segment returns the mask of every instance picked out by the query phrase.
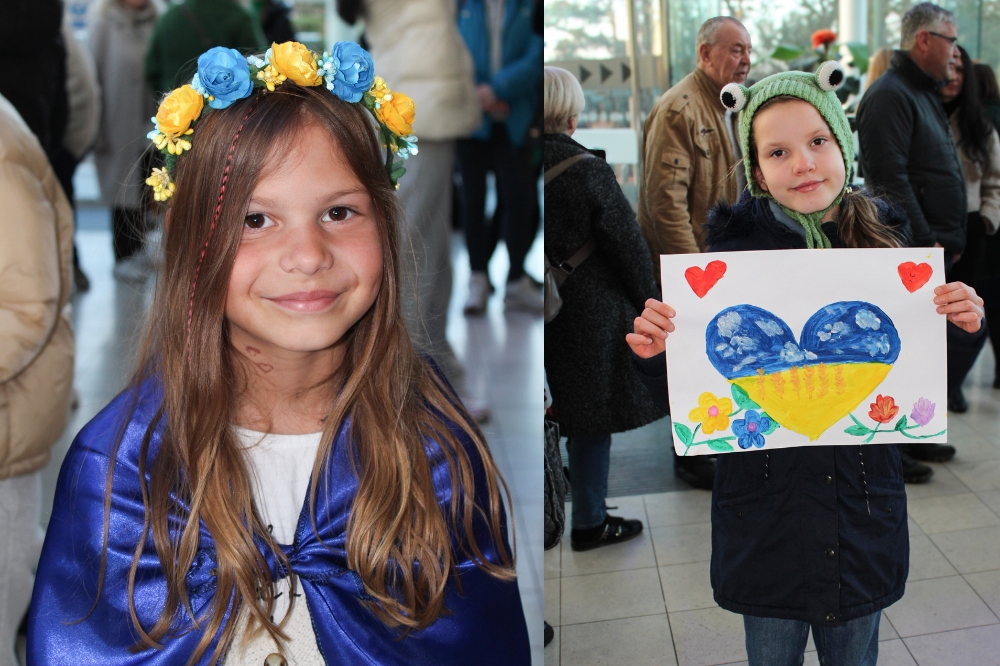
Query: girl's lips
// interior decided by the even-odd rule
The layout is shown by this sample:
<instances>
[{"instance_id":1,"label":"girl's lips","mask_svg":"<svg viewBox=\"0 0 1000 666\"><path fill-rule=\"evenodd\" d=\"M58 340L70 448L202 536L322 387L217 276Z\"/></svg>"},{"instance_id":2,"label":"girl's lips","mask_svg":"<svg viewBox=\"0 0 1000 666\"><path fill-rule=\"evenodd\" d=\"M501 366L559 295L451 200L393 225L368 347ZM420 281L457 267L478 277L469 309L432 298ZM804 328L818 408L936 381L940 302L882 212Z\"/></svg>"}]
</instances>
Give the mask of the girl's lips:
<instances>
[{"instance_id":1,"label":"girl's lips","mask_svg":"<svg viewBox=\"0 0 1000 666\"><path fill-rule=\"evenodd\" d=\"M802 193L806 193L811 192L817 189L824 181L809 181L798 186L792 189L798 192Z\"/></svg>"},{"instance_id":2,"label":"girl's lips","mask_svg":"<svg viewBox=\"0 0 1000 666\"><path fill-rule=\"evenodd\" d=\"M340 293L324 290L316 290L318 291L300 292L295 292L267 299L284 308L297 312L316 312L324 310L332 304L338 297Z\"/></svg>"}]
</instances>

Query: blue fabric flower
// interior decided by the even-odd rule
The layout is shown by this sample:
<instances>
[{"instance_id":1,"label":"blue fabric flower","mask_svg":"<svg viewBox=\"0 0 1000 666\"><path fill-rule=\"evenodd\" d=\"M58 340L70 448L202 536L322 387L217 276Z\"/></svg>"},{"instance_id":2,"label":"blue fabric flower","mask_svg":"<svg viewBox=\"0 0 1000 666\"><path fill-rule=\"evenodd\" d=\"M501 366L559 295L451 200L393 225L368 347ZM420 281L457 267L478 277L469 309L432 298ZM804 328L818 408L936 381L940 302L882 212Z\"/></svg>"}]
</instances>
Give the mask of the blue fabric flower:
<instances>
[{"instance_id":1,"label":"blue fabric flower","mask_svg":"<svg viewBox=\"0 0 1000 666\"><path fill-rule=\"evenodd\" d=\"M341 41L336 43L328 57L324 58L321 66L327 88L340 98L351 103L359 102L362 98L364 93L370 89L374 78L374 68L370 54L354 42Z\"/></svg>"},{"instance_id":2,"label":"blue fabric flower","mask_svg":"<svg viewBox=\"0 0 1000 666\"><path fill-rule=\"evenodd\" d=\"M763 433L770 429L771 421L769 417L760 415L756 410L747 410L743 419L732 420L732 431L738 438L737 444L743 449L749 449L754 446L758 448L763 448L765 444Z\"/></svg>"},{"instance_id":3,"label":"blue fabric flower","mask_svg":"<svg viewBox=\"0 0 1000 666\"><path fill-rule=\"evenodd\" d=\"M248 65L244 56L234 49L223 47L214 47L199 57L197 75L200 87L215 99L209 100L209 106L215 109L223 109L240 99L246 98L251 94L253 87Z\"/></svg>"}]
</instances>

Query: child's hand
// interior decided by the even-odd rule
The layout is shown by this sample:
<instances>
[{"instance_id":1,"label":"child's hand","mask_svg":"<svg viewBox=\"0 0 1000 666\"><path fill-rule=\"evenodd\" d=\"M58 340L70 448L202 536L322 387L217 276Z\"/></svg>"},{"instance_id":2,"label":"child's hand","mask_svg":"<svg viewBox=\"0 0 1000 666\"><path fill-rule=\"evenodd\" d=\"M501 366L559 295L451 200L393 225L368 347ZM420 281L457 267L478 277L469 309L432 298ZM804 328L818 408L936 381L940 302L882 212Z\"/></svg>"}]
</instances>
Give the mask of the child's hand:
<instances>
[{"instance_id":1,"label":"child's hand","mask_svg":"<svg viewBox=\"0 0 1000 666\"><path fill-rule=\"evenodd\" d=\"M934 302L937 306L937 313L947 315L947 319L967 332L974 333L980 329L982 320L984 316L983 305L983 300L972 287L968 286L961 282L952 282L938 287L934 290L935 294Z\"/></svg>"},{"instance_id":2,"label":"child's hand","mask_svg":"<svg viewBox=\"0 0 1000 666\"><path fill-rule=\"evenodd\" d=\"M635 354L644 359L657 355L665 350L665 341L669 333L675 330L674 324L670 321L676 314L672 308L655 299L648 299L645 304L645 308L639 317L634 320L634 332L626 335L626 341Z\"/></svg>"}]
</instances>

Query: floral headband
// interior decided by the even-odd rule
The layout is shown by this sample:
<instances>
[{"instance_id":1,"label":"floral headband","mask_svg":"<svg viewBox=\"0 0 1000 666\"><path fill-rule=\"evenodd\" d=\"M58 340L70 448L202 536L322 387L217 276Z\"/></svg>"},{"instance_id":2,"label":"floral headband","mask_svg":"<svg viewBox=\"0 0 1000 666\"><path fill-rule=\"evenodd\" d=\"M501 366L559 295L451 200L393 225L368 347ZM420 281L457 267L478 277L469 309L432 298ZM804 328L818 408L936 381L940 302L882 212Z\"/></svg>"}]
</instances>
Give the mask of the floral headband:
<instances>
[{"instance_id":1,"label":"floral headband","mask_svg":"<svg viewBox=\"0 0 1000 666\"><path fill-rule=\"evenodd\" d=\"M216 46L198 57L198 69L191 82L172 91L162 102L153 120L156 129L146 135L165 156L164 168L154 168L146 183L152 187L155 201L165 201L173 195L175 187L172 177L178 157L191 148L191 142L198 120L211 109L224 109L238 100L249 97L255 89L265 88L271 92L288 79L301 86L325 86L336 96L350 103L360 103L371 112L378 125L381 142L386 149L386 171L391 182L398 190L398 181L405 172L403 164L394 160L394 153L405 159L417 152L417 137L412 134L414 103L407 95L390 90L382 78L375 76L371 55L355 43L346 41L337 43L320 57L298 42L273 43L262 59L255 56L244 56L234 49Z\"/></svg>"}]
</instances>

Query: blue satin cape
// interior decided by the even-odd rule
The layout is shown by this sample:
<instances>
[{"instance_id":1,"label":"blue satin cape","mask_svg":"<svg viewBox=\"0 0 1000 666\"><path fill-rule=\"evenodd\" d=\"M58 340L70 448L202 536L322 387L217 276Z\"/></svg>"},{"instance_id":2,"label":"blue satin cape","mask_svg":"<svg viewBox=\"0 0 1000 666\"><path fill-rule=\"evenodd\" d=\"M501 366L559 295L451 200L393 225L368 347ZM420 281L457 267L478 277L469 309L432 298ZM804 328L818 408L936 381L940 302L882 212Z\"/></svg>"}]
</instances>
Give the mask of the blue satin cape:
<instances>
[{"instance_id":1,"label":"blue satin cape","mask_svg":"<svg viewBox=\"0 0 1000 666\"><path fill-rule=\"evenodd\" d=\"M185 665L202 634L183 610L174 626L182 628L180 635L166 637L164 650L130 651L138 639L128 612L127 579L144 518L137 466L141 441L162 400L158 383L149 379L139 390L122 393L77 434L62 466L31 602L28 639L28 663L34 665ZM345 547L347 523L358 483L350 462L351 445L342 426L335 440L326 474L328 492L317 496L316 519L319 539L311 527L305 502L292 546L282 546L300 582L311 616L320 651L328 664L393 666L530 665L529 642L517 584L491 578L456 550L461 594L452 581L446 596L447 613L426 629L399 639L360 602L366 595L359 576L348 568ZM166 584L150 535L138 564L134 598L140 623L148 630L159 616L166 596ZM187 576L187 588L195 614L200 615L213 598L214 542L202 523L199 551ZM112 446L124 420L128 421L115 464L111 501L109 537L104 588L93 611L102 549L104 491ZM426 444L441 505L450 500L450 478L446 463L434 441ZM476 467L477 505L486 506L482 468L472 442L453 425ZM475 538L489 561L498 560L484 523L475 523ZM162 427L155 432L148 451L150 461L160 441ZM266 555L274 580L283 577L272 555ZM212 648L197 664L209 664Z\"/></svg>"}]
</instances>

